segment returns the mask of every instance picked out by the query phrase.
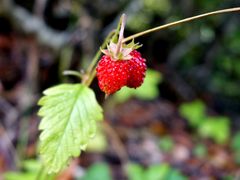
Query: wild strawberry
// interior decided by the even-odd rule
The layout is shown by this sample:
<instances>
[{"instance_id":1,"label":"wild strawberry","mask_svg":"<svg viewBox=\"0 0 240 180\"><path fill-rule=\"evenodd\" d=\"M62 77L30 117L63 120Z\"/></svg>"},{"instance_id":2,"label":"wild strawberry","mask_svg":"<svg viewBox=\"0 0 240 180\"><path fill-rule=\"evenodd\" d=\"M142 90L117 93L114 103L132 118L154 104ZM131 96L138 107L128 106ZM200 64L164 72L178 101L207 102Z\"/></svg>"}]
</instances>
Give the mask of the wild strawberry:
<instances>
[{"instance_id":1,"label":"wild strawberry","mask_svg":"<svg viewBox=\"0 0 240 180\"><path fill-rule=\"evenodd\" d=\"M131 88L135 88L139 87L143 83L147 67L146 66L146 61L145 59L141 57L141 55L138 51L134 50L129 54L133 57L129 60L128 59L129 67L129 78L127 84L127 86Z\"/></svg>"},{"instance_id":2,"label":"wild strawberry","mask_svg":"<svg viewBox=\"0 0 240 180\"><path fill-rule=\"evenodd\" d=\"M127 54L122 53L121 55L123 59L114 59L117 58L110 54L108 50L103 52L107 55L105 55L101 58L96 69L97 73L98 83L101 90L107 94L107 95L112 94L119 90L124 86L127 86L131 88L136 88L140 86L143 82L145 76L146 70L146 68L145 59L141 57L141 55L138 51L134 50L129 53L129 51L128 50Z\"/></svg>"},{"instance_id":3,"label":"wild strawberry","mask_svg":"<svg viewBox=\"0 0 240 180\"><path fill-rule=\"evenodd\" d=\"M140 86L143 82L145 76L146 68L145 59L142 58L140 53L135 50L140 46L133 41L127 45L122 42L123 38L123 34L125 22L125 15L122 18L121 28L118 35L118 40L117 44L111 41L106 50L101 50L105 55L101 58L96 68L98 81L100 89L108 95L114 93L119 90L124 86L127 86L131 88L136 88ZM113 40L115 40L114 37L114 35Z\"/></svg>"},{"instance_id":4,"label":"wild strawberry","mask_svg":"<svg viewBox=\"0 0 240 180\"><path fill-rule=\"evenodd\" d=\"M100 89L108 95L113 93L121 89L121 87L125 86L127 84L129 73L128 61L122 60L113 60L110 56L104 55L99 62L97 68L96 67L98 82Z\"/></svg>"}]
</instances>

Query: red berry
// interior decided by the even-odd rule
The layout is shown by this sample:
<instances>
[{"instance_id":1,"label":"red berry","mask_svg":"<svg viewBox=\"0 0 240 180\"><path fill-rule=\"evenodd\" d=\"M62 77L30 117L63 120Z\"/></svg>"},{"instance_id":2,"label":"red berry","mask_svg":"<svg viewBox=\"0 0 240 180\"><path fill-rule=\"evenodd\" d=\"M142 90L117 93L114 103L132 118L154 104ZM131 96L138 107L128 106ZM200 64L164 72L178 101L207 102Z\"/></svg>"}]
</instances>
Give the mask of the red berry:
<instances>
[{"instance_id":1,"label":"red berry","mask_svg":"<svg viewBox=\"0 0 240 180\"><path fill-rule=\"evenodd\" d=\"M100 60L96 69L97 73L97 76L100 89L107 94L112 94L119 90L124 86L127 86L131 88L135 88L139 87L143 83L147 67L146 66L145 59L141 57L141 54L135 50L134 50L129 54L131 55L131 59L127 60L115 60L108 55L104 55Z\"/></svg>"},{"instance_id":2,"label":"red berry","mask_svg":"<svg viewBox=\"0 0 240 180\"><path fill-rule=\"evenodd\" d=\"M121 88L127 84L129 73L128 61L126 60L113 60L110 56L106 55L104 55L100 60L96 69L97 73L98 83L101 90L107 94L112 94L121 89Z\"/></svg>"},{"instance_id":3,"label":"red berry","mask_svg":"<svg viewBox=\"0 0 240 180\"><path fill-rule=\"evenodd\" d=\"M134 50L129 54L133 57L129 60L128 59L129 65L129 78L127 84L127 86L131 88L135 88L139 87L143 83L145 76L147 67L146 66L146 61L145 59L141 57L141 55L138 51Z\"/></svg>"}]
</instances>

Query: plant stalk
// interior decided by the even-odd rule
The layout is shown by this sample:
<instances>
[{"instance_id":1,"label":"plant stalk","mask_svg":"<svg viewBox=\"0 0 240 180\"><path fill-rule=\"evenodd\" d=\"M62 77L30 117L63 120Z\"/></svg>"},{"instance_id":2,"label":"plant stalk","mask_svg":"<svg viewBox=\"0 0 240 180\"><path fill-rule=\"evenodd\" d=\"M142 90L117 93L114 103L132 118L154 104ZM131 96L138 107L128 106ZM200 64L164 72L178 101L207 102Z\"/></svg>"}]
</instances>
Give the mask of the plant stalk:
<instances>
[{"instance_id":1,"label":"plant stalk","mask_svg":"<svg viewBox=\"0 0 240 180\"><path fill-rule=\"evenodd\" d=\"M199 15L187 18L177 21L163 25L147 30L139 33L137 33L126 38L124 38L122 42L124 43L131 40L144 35L157 31L171 27L182 24L183 23L188 22L205 17L215 15L226 13L234 12L238 12L240 11L240 7L235 7L237 8L232 8L220 10L215 11L207 13L206 13Z\"/></svg>"},{"instance_id":2,"label":"plant stalk","mask_svg":"<svg viewBox=\"0 0 240 180\"><path fill-rule=\"evenodd\" d=\"M69 70L65 70L64 72L63 70L63 75L68 75L75 76L81 79L83 78L83 75L80 73L76 71Z\"/></svg>"},{"instance_id":3,"label":"plant stalk","mask_svg":"<svg viewBox=\"0 0 240 180\"><path fill-rule=\"evenodd\" d=\"M115 33L116 31L114 30L110 32L106 38L101 46L101 47L96 54L88 68L87 72L85 76L87 77L85 79L83 76L82 83L87 85L88 86L90 85L92 81L96 74L95 66L97 63L101 55L101 49L107 48L106 47L112 37Z\"/></svg>"},{"instance_id":4,"label":"plant stalk","mask_svg":"<svg viewBox=\"0 0 240 180\"><path fill-rule=\"evenodd\" d=\"M119 40L118 38L117 48L115 56L117 56L120 51L120 50L122 46L122 42L124 38L124 37L123 33L124 35L124 30L126 22L126 16L124 13L121 17L121 18L120 22L121 26L119 34Z\"/></svg>"}]
</instances>

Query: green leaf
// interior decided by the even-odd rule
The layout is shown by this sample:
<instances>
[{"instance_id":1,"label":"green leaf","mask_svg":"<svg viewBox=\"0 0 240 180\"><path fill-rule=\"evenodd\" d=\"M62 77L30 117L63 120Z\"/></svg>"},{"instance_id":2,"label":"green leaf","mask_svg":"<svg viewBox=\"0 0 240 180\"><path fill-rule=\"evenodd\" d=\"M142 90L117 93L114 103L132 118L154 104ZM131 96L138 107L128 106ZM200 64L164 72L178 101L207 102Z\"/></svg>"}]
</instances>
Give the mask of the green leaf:
<instances>
[{"instance_id":1,"label":"green leaf","mask_svg":"<svg viewBox=\"0 0 240 180\"><path fill-rule=\"evenodd\" d=\"M203 137L207 138L211 138L218 143L221 144L225 143L228 139L230 135L230 127L229 127L230 122L229 118L225 117L217 116L219 117L208 117L201 125L198 130L200 135Z\"/></svg>"},{"instance_id":2,"label":"green leaf","mask_svg":"<svg viewBox=\"0 0 240 180\"><path fill-rule=\"evenodd\" d=\"M165 152L168 152L172 150L174 146L174 142L172 138L173 137L167 136L159 138L159 145L161 150Z\"/></svg>"},{"instance_id":3,"label":"green leaf","mask_svg":"<svg viewBox=\"0 0 240 180\"><path fill-rule=\"evenodd\" d=\"M127 165L127 169L128 179L131 180L144 180L143 174L144 176L144 170L141 166L141 165L134 163L130 163Z\"/></svg>"},{"instance_id":4,"label":"green leaf","mask_svg":"<svg viewBox=\"0 0 240 180\"><path fill-rule=\"evenodd\" d=\"M28 159L24 161L23 160L22 165L24 170L27 171L37 173L40 169L41 168L41 164L38 160L34 159Z\"/></svg>"},{"instance_id":5,"label":"green leaf","mask_svg":"<svg viewBox=\"0 0 240 180\"><path fill-rule=\"evenodd\" d=\"M180 106L180 111L179 109L181 116L182 116L188 120L191 126L196 127L200 125L205 119L205 114L206 108L203 102L199 100L195 100L195 101L189 103L185 103Z\"/></svg>"},{"instance_id":6,"label":"green leaf","mask_svg":"<svg viewBox=\"0 0 240 180\"><path fill-rule=\"evenodd\" d=\"M26 159L28 160L24 160L21 164L21 168L20 166L21 171L9 171L5 173L4 174L3 176L5 180L35 180L37 179L42 180L46 179L46 177L43 173L40 177L40 174L37 173L39 172L41 168L41 164L38 160L34 159ZM48 176L47 179L50 180L55 179L52 177Z\"/></svg>"},{"instance_id":7,"label":"green leaf","mask_svg":"<svg viewBox=\"0 0 240 180\"><path fill-rule=\"evenodd\" d=\"M235 163L238 165L240 165L240 152L238 151L233 154Z\"/></svg>"},{"instance_id":8,"label":"green leaf","mask_svg":"<svg viewBox=\"0 0 240 180\"><path fill-rule=\"evenodd\" d=\"M18 172L6 172L4 175L4 179L7 180L35 180L36 178L36 173L28 172L24 173Z\"/></svg>"},{"instance_id":9,"label":"green leaf","mask_svg":"<svg viewBox=\"0 0 240 180\"><path fill-rule=\"evenodd\" d=\"M168 175L165 179L170 180L187 180L188 178L183 175L180 171L175 169L171 169L171 170Z\"/></svg>"},{"instance_id":10,"label":"green leaf","mask_svg":"<svg viewBox=\"0 0 240 180\"><path fill-rule=\"evenodd\" d=\"M231 145L232 149L235 151L240 151L240 132L239 132L235 134L232 140Z\"/></svg>"},{"instance_id":11,"label":"green leaf","mask_svg":"<svg viewBox=\"0 0 240 180\"><path fill-rule=\"evenodd\" d=\"M170 165L165 163L161 164L157 164L149 166L147 169L143 169L143 168L141 165L133 163L129 163L127 167L127 172L129 180L185 180L187 179L181 172L176 169L172 168Z\"/></svg>"},{"instance_id":12,"label":"green leaf","mask_svg":"<svg viewBox=\"0 0 240 180\"><path fill-rule=\"evenodd\" d=\"M79 156L81 150L85 150L88 142L92 138L93 138L96 132L96 120L102 120L103 116L102 113L102 109L97 102L93 91L87 87L81 84L63 84L48 89L43 92L45 96L40 99L39 104L42 106L38 114L43 117L39 126L39 129L42 130L40 137L40 153L42 157L45 169L47 169L48 173L57 173L67 165L71 157L75 157Z\"/></svg>"},{"instance_id":13,"label":"green leaf","mask_svg":"<svg viewBox=\"0 0 240 180\"><path fill-rule=\"evenodd\" d=\"M153 165L148 168L145 173L144 179L149 180L162 180L166 179L171 168L168 164L163 164L159 165Z\"/></svg>"},{"instance_id":14,"label":"green leaf","mask_svg":"<svg viewBox=\"0 0 240 180\"><path fill-rule=\"evenodd\" d=\"M205 145L206 144L198 143L198 145L197 143L193 149L193 153L196 157L201 158L202 158L206 157L207 153L207 149Z\"/></svg>"},{"instance_id":15,"label":"green leaf","mask_svg":"<svg viewBox=\"0 0 240 180\"><path fill-rule=\"evenodd\" d=\"M92 165L87 171L83 178L80 179L82 180L110 180L112 179L110 170L109 166L105 163L96 163Z\"/></svg>"}]
</instances>

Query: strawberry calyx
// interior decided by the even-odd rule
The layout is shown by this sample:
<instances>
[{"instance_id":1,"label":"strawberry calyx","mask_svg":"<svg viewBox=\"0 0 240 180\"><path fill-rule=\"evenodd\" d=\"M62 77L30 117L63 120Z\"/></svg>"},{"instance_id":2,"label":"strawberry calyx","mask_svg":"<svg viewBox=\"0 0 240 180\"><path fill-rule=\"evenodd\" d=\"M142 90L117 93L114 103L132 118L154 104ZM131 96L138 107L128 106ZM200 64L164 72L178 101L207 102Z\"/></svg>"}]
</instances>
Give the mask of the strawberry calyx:
<instances>
[{"instance_id":1,"label":"strawberry calyx","mask_svg":"<svg viewBox=\"0 0 240 180\"><path fill-rule=\"evenodd\" d=\"M101 49L102 53L106 55L111 57L111 59L116 61L117 60L128 60L132 58L133 57L129 54L134 50L137 49L143 45L137 44L139 43L134 43L134 40L132 40L132 42L128 44L121 43L119 49L118 48L118 44L117 44L112 41L107 45L107 49Z\"/></svg>"}]
</instances>

